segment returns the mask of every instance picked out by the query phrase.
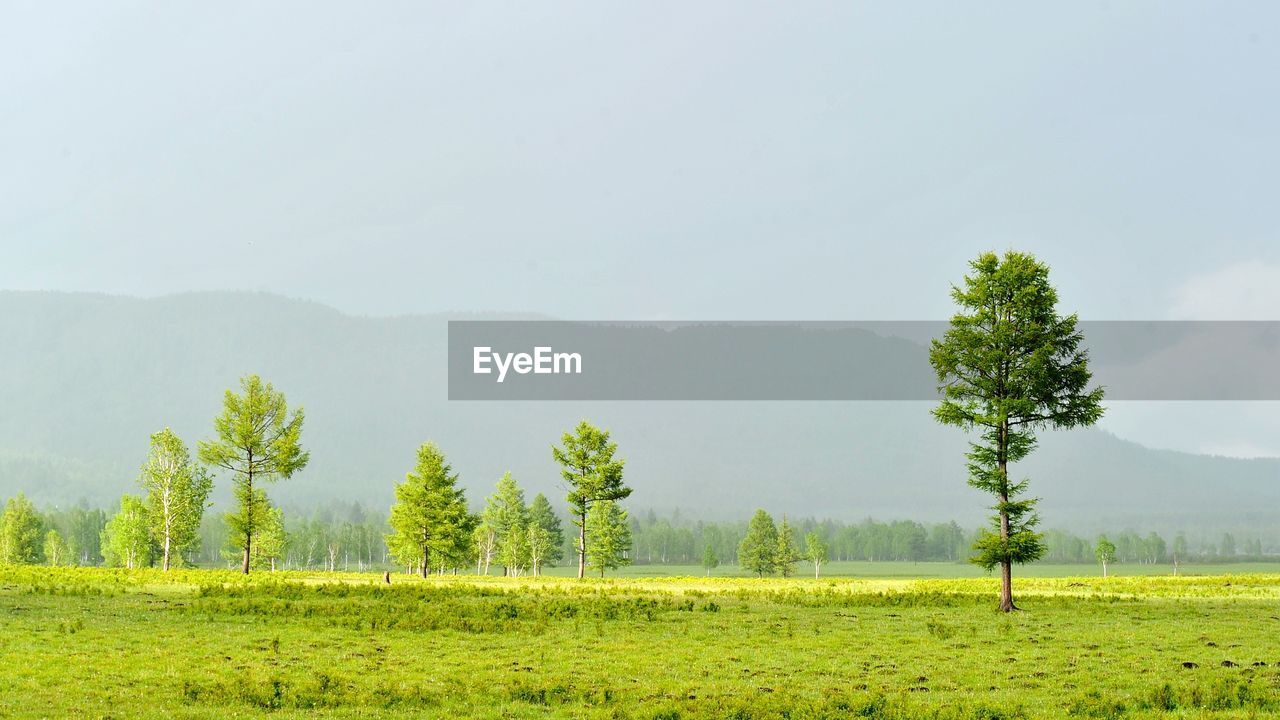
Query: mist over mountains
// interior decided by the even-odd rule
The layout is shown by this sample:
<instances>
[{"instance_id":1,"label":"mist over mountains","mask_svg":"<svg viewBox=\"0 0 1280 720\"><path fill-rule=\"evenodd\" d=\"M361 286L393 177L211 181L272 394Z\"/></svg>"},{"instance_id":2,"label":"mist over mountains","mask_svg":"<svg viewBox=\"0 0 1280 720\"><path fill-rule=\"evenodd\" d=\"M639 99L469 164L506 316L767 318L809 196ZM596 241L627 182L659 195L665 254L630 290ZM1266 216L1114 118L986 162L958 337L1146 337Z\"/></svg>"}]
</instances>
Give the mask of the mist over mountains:
<instances>
[{"instance_id":1,"label":"mist over mountains","mask_svg":"<svg viewBox=\"0 0 1280 720\"><path fill-rule=\"evenodd\" d=\"M413 462L416 445L430 438L442 446L476 504L507 469L531 492L545 492L559 505L563 495L549 446L582 417L611 430L627 463L626 481L635 489L630 505L713 519L745 517L752 509L852 520L867 516L979 522L989 500L965 484L963 434L934 423L924 402L449 402L446 383L446 322L451 316L356 317L319 304L260 293L192 293L151 299L47 292L2 292L0 301L0 495L24 491L41 504L112 504L133 485L152 432L170 426L190 444L209 435L224 392L246 373L257 372L307 411L303 442L313 455L307 470L268 489L275 500L300 507L335 500L389 506L393 488ZM1095 429L1043 435L1040 450L1015 471L1032 477L1046 525L1087 531L1120 526L1207 534L1233 528L1275 528L1280 514L1280 460L1210 457L1146 448ZM226 479L216 484L215 500L226 501Z\"/></svg>"}]
</instances>

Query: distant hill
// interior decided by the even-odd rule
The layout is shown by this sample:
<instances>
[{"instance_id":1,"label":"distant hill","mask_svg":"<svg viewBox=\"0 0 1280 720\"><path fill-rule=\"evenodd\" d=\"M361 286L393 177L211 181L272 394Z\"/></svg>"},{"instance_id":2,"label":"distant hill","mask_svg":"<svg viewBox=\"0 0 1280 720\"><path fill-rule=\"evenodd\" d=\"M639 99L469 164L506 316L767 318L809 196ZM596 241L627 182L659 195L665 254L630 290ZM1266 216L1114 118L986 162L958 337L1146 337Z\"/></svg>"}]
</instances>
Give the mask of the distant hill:
<instances>
[{"instance_id":1,"label":"distant hill","mask_svg":"<svg viewBox=\"0 0 1280 720\"><path fill-rule=\"evenodd\" d=\"M0 295L0 494L25 491L42 504L113 503L121 492L131 490L151 432L169 425L190 442L208 436L223 393L247 372L258 372L308 411L304 438L313 458L306 472L270 489L276 499L297 505L342 498L387 506L419 443L432 438L444 448L476 501L488 492L502 471L509 470L532 492L545 491L559 503L558 476L548 449L562 431L584 416L612 430L627 464L627 481L636 489L631 504L711 518L740 517L759 505L780 513L854 519L866 516L980 521L988 499L964 484L962 433L933 423L926 403L451 403L446 400L446 315L375 318L349 316L320 304L255 293L195 293L149 299L84 294L4 292ZM1094 429L1044 436L1041 450L1017 471L1032 476L1047 524L1088 529L1121 523L1149 529L1276 527L1280 514L1280 461L1227 459L1148 449Z\"/></svg>"}]
</instances>

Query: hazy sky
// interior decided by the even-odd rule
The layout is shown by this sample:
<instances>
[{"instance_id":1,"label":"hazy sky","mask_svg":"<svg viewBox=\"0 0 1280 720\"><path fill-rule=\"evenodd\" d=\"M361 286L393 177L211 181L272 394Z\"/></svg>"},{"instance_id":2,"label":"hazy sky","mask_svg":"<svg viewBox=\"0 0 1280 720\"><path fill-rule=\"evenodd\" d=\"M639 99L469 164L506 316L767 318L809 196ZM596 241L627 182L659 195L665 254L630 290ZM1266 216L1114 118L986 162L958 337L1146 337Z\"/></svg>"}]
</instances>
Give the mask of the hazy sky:
<instances>
[{"instance_id":1,"label":"hazy sky","mask_svg":"<svg viewBox=\"0 0 1280 720\"><path fill-rule=\"evenodd\" d=\"M196 289L260 289L319 300L350 312L377 314L463 310L531 310L568 318L804 319L939 318L950 312L946 290L980 249L1033 250L1053 266L1065 306L1089 318L1280 317L1280 71L1280 6L1270 3L1095 2L1091 3L591 3L23 3L0 9L0 288L102 291L146 295Z\"/></svg>"}]
</instances>

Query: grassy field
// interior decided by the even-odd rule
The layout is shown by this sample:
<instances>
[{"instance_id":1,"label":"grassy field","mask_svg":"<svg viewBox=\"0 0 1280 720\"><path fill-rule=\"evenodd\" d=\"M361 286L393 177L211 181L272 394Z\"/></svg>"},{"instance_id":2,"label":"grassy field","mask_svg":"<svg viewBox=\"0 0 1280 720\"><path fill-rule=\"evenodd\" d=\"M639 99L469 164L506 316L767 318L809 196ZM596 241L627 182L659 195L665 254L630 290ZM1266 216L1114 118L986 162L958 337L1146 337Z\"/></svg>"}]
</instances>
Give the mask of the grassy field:
<instances>
[{"instance_id":1,"label":"grassy field","mask_svg":"<svg viewBox=\"0 0 1280 720\"><path fill-rule=\"evenodd\" d=\"M991 576L988 572L971 563L927 562L879 562L851 561L847 562L830 562L823 565L821 575L825 578L978 578ZM610 572L610 577L707 577L722 578L749 577L748 573L736 565L728 565L708 571L697 565L632 565ZM1179 575L1280 574L1280 562L1243 563L1183 564L1179 569ZM1040 577L1044 578L1101 575L1101 567L1091 565L1038 563L1017 568L1016 575L1020 577ZM1159 576L1172 574L1172 565L1163 564L1112 564L1108 574L1122 576ZM576 574L576 566L551 568L546 573L554 576L568 577ZM813 577L812 566L806 563L797 563L796 577Z\"/></svg>"},{"instance_id":2,"label":"grassy field","mask_svg":"<svg viewBox=\"0 0 1280 720\"><path fill-rule=\"evenodd\" d=\"M1016 585L1024 611L1007 617L993 611L996 582L988 578L779 580L704 578L634 578L581 582L563 579L446 578L426 580L351 574L264 573L247 578L223 571L125 571L28 567L0 569L0 716L20 718L429 717L526 718L1035 718L1280 717L1280 575L1080 578L1022 578Z\"/></svg>"}]
</instances>

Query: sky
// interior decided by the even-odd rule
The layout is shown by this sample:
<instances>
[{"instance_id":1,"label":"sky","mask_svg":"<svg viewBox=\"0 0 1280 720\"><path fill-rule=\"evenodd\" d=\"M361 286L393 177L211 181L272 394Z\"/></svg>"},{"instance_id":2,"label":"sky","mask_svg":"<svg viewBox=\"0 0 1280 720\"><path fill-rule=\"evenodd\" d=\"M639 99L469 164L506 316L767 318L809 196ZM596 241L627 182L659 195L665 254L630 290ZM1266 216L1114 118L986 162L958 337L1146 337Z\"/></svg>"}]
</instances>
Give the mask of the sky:
<instances>
[{"instance_id":1,"label":"sky","mask_svg":"<svg viewBox=\"0 0 1280 720\"><path fill-rule=\"evenodd\" d=\"M1274 202L1280 164L1280 5L1259 2L912 3L594 2L537 3L6 3L0 23L0 288L92 291L147 296L206 289L263 289L369 315L451 311L521 311L572 319L934 319L951 313L947 290L980 250L1030 250L1051 265L1064 307L1088 319L1280 319L1280 203ZM1238 418L1209 437L1203 404L1113 407L1108 428L1148 444L1237 455L1280 454L1280 410L1271 404L1230 405L1209 415Z\"/></svg>"}]
</instances>

